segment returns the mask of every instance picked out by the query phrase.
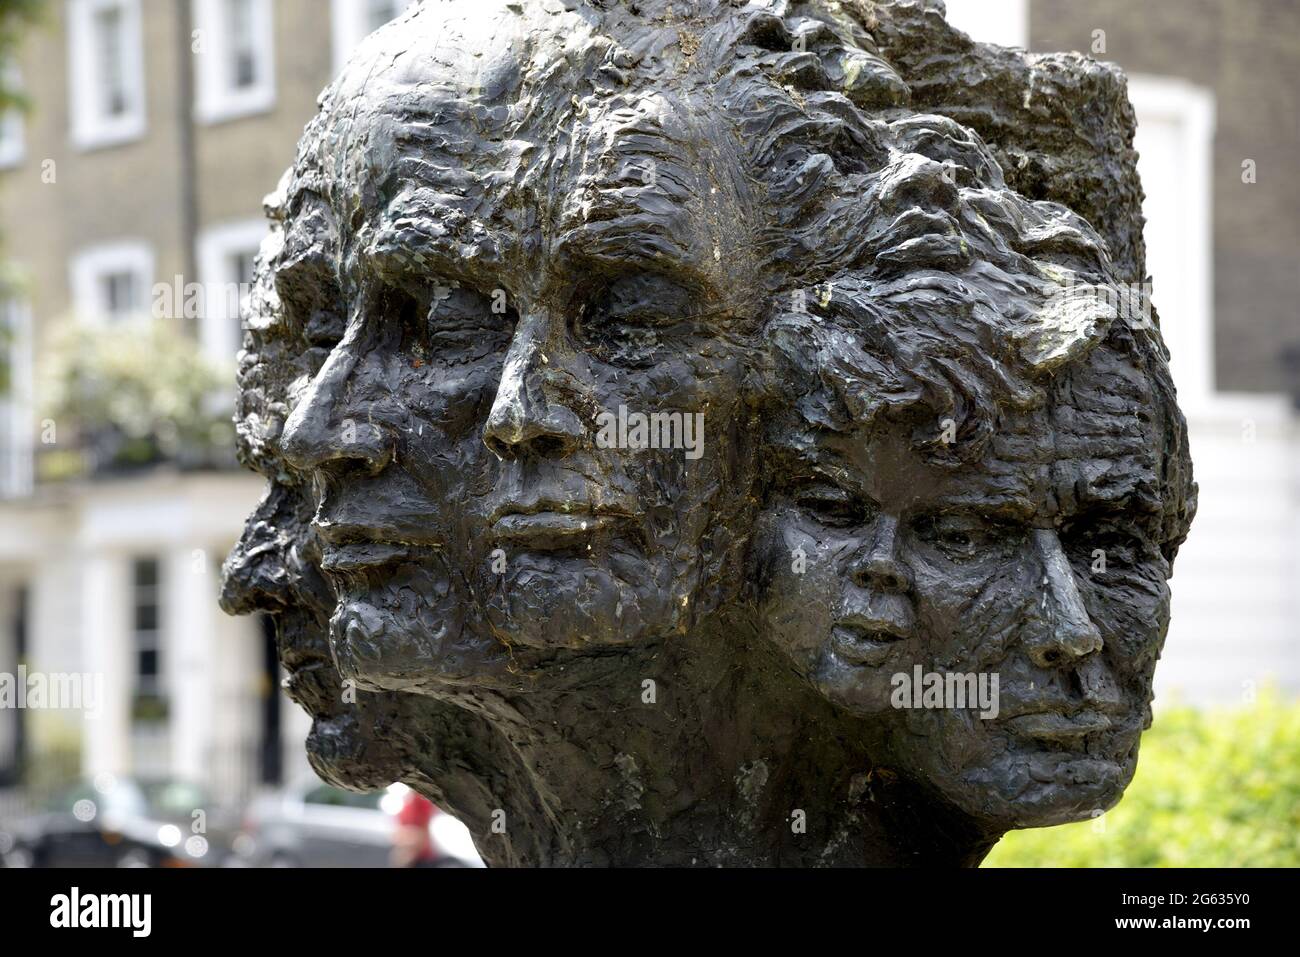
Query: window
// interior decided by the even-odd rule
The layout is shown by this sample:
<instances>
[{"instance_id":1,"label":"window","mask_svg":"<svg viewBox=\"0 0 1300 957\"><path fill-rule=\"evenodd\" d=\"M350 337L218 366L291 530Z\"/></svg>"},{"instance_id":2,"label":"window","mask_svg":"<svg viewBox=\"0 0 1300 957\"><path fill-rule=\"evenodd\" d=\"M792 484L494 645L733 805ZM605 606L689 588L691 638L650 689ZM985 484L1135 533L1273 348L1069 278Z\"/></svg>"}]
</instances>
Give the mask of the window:
<instances>
[{"instance_id":1,"label":"window","mask_svg":"<svg viewBox=\"0 0 1300 957\"><path fill-rule=\"evenodd\" d=\"M139 138L146 130L142 33L140 0L69 0L69 49L72 134L74 144L84 149L113 145Z\"/></svg>"},{"instance_id":2,"label":"window","mask_svg":"<svg viewBox=\"0 0 1300 957\"><path fill-rule=\"evenodd\" d=\"M32 391L31 319L29 310L15 300L0 299L0 499L17 497L31 493L33 472Z\"/></svg>"},{"instance_id":3,"label":"window","mask_svg":"<svg viewBox=\"0 0 1300 957\"><path fill-rule=\"evenodd\" d=\"M21 163L25 153L23 117L19 109L13 108L0 114L0 169L14 167Z\"/></svg>"},{"instance_id":4,"label":"window","mask_svg":"<svg viewBox=\"0 0 1300 957\"><path fill-rule=\"evenodd\" d=\"M143 310L143 300L137 276L132 272L125 269L106 273L101 278L102 288L101 292L107 315L114 321L128 318L132 315Z\"/></svg>"},{"instance_id":5,"label":"window","mask_svg":"<svg viewBox=\"0 0 1300 957\"><path fill-rule=\"evenodd\" d=\"M340 70L355 47L368 35L406 10L413 0L332 0L334 69L336 73Z\"/></svg>"},{"instance_id":6,"label":"window","mask_svg":"<svg viewBox=\"0 0 1300 957\"><path fill-rule=\"evenodd\" d=\"M0 112L0 169L16 166L23 161L25 149L24 115L17 107ZM21 78L15 65L11 63L0 68L0 74L4 79L5 87L12 89L21 89Z\"/></svg>"},{"instance_id":7,"label":"window","mask_svg":"<svg viewBox=\"0 0 1300 957\"><path fill-rule=\"evenodd\" d=\"M195 0L196 24L200 44L196 47L197 97L196 115L201 122L213 123L271 110L275 101L273 25L271 0Z\"/></svg>"},{"instance_id":8,"label":"window","mask_svg":"<svg viewBox=\"0 0 1300 957\"><path fill-rule=\"evenodd\" d=\"M96 324L126 321L150 314L150 297L154 275L154 264L152 250L141 242L122 242L85 250L73 259L71 274L73 309L78 318Z\"/></svg>"},{"instance_id":9,"label":"window","mask_svg":"<svg viewBox=\"0 0 1300 957\"><path fill-rule=\"evenodd\" d=\"M1214 94L1178 78L1130 75L1128 88L1138 124L1133 147L1139 152L1138 169L1145 195L1143 206L1147 272L1152 278L1151 299L1161 317L1161 333L1170 351L1170 369L1185 411L1207 402L1213 391L1213 250L1211 216L1212 195L1211 170L1215 114Z\"/></svg>"},{"instance_id":10,"label":"window","mask_svg":"<svg viewBox=\"0 0 1300 957\"><path fill-rule=\"evenodd\" d=\"M257 219L224 225L207 230L199 237L198 248L199 269L204 291L204 305L200 328L200 337L205 354L217 363L228 364L233 361L241 345L241 317L251 289L255 257L267 230L265 220Z\"/></svg>"},{"instance_id":11,"label":"window","mask_svg":"<svg viewBox=\"0 0 1300 957\"><path fill-rule=\"evenodd\" d=\"M949 24L966 33L975 41L1024 48L1028 48L1028 0L946 0L946 19Z\"/></svg>"},{"instance_id":12,"label":"window","mask_svg":"<svg viewBox=\"0 0 1300 957\"><path fill-rule=\"evenodd\" d=\"M233 89L244 90L255 85L258 78L258 65L252 13L252 0L226 0L224 7L227 21L228 57L227 67L229 84Z\"/></svg>"},{"instance_id":13,"label":"window","mask_svg":"<svg viewBox=\"0 0 1300 957\"><path fill-rule=\"evenodd\" d=\"M134 690L136 698L162 699L164 686L161 639L161 596L160 563L156 558L148 557L132 560L132 623Z\"/></svg>"},{"instance_id":14,"label":"window","mask_svg":"<svg viewBox=\"0 0 1300 957\"><path fill-rule=\"evenodd\" d=\"M98 10L93 14L92 33L95 46L93 52L97 73L101 84L100 89L101 101L98 105L102 113L110 117L118 117L124 114L128 108L128 93L126 85L125 56L125 25L122 8L114 6Z\"/></svg>"}]
</instances>

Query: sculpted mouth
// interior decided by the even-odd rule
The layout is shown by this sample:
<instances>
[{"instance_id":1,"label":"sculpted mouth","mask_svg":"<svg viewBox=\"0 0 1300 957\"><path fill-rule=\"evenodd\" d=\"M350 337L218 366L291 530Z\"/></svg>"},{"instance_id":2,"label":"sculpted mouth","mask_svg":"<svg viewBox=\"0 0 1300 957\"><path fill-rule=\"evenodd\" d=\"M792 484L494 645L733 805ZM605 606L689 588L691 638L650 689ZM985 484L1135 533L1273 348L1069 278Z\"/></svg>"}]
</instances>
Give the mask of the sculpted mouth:
<instances>
[{"instance_id":1,"label":"sculpted mouth","mask_svg":"<svg viewBox=\"0 0 1300 957\"><path fill-rule=\"evenodd\" d=\"M391 540L374 537L374 530L350 525L343 525L317 520L312 526L322 542L321 567L328 572L352 572L422 558L440 546L434 541Z\"/></svg>"},{"instance_id":2,"label":"sculpted mouth","mask_svg":"<svg viewBox=\"0 0 1300 957\"><path fill-rule=\"evenodd\" d=\"M527 506L507 504L494 511L491 520L491 531L496 540L522 544L538 549L571 547L626 520L626 514L606 509L594 510L586 506L575 507L549 502L538 502Z\"/></svg>"},{"instance_id":3,"label":"sculpted mouth","mask_svg":"<svg viewBox=\"0 0 1300 957\"><path fill-rule=\"evenodd\" d=\"M848 620L837 623L831 631L831 643L838 656L851 663L861 665L878 665L885 659L896 644L908 636L900 629L885 622L869 622Z\"/></svg>"},{"instance_id":4,"label":"sculpted mouth","mask_svg":"<svg viewBox=\"0 0 1300 957\"><path fill-rule=\"evenodd\" d=\"M376 542L342 545L325 545L322 551L322 568L327 571L338 572L348 572L417 559L430 551L430 547L400 543Z\"/></svg>"},{"instance_id":5,"label":"sculpted mouth","mask_svg":"<svg viewBox=\"0 0 1300 957\"><path fill-rule=\"evenodd\" d=\"M1106 715L1094 710L1085 710L1072 715L1067 715L1057 711L1048 711L1019 715L1005 720L1003 724L1015 734L1038 741L1056 744L1079 744L1087 735L1096 735L1112 729L1113 721Z\"/></svg>"}]
</instances>

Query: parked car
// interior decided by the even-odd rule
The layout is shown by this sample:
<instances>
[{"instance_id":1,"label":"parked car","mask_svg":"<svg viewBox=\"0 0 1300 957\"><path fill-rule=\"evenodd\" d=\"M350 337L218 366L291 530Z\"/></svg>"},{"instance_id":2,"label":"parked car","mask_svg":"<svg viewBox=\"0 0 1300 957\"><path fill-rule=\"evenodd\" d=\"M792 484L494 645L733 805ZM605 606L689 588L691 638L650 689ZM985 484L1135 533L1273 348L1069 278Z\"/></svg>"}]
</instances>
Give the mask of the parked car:
<instances>
[{"instance_id":1,"label":"parked car","mask_svg":"<svg viewBox=\"0 0 1300 957\"><path fill-rule=\"evenodd\" d=\"M102 775L91 781L84 781L57 795L42 811L0 828L0 863L8 867L163 867L196 866L217 863L229 852L230 822L200 787L176 780L143 780Z\"/></svg>"},{"instance_id":2,"label":"parked car","mask_svg":"<svg viewBox=\"0 0 1300 957\"><path fill-rule=\"evenodd\" d=\"M246 814L243 829L233 843L237 858L229 862L253 866L290 867L387 867L390 859L395 828L395 818L405 787L397 784L387 790L362 794L345 791L311 779L254 800ZM483 867L467 828L451 816L437 810L429 826L439 867Z\"/></svg>"}]
</instances>

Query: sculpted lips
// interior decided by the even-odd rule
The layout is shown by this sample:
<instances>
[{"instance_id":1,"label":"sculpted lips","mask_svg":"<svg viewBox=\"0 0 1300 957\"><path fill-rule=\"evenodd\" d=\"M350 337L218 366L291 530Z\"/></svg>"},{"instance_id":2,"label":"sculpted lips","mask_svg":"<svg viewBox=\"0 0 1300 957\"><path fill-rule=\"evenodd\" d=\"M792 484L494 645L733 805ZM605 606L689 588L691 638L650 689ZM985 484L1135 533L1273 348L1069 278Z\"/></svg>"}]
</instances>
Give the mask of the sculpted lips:
<instances>
[{"instance_id":1,"label":"sculpted lips","mask_svg":"<svg viewBox=\"0 0 1300 957\"><path fill-rule=\"evenodd\" d=\"M1046 710L1041 712L1022 714L1005 720L1003 725L1019 736L1050 744L1080 745L1086 736L1099 734L1112 729L1113 723L1108 716L1096 710L1088 709L1069 715L1058 710Z\"/></svg>"},{"instance_id":2,"label":"sculpted lips","mask_svg":"<svg viewBox=\"0 0 1300 957\"><path fill-rule=\"evenodd\" d=\"M628 518L626 514L612 509L548 501L540 501L529 504L506 503L494 510L490 520L492 533L496 540L515 543L541 550L565 548L588 540L597 533L615 526Z\"/></svg>"},{"instance_id":3,"label":"sculpted lips","mask_svg":"<svg viewBox=\"0 0 1300 957\"><path fill-rule=\"evenodd\" d=\"M393 530L396 534L377 537L374 529L333 523L318 518L312 526L322 541L322 568L328 572L349 572L418 559L440 546L440 542L430 538L426 530L421 532Z\"/></svg>"},{"instance_id":4,"label":"sculpted lips","mask_svg":"<svg viewBox=\"0 0 1300 957\"><path fill-rule=\"evenodd\" d=\"M837 622L831 632L832 645L839 656L850 663L862 665L875 665L881 663L888 655L893 645L909 636L908 630L897 623L884 618L849 616Z\"/></svg>"}]
</instances>

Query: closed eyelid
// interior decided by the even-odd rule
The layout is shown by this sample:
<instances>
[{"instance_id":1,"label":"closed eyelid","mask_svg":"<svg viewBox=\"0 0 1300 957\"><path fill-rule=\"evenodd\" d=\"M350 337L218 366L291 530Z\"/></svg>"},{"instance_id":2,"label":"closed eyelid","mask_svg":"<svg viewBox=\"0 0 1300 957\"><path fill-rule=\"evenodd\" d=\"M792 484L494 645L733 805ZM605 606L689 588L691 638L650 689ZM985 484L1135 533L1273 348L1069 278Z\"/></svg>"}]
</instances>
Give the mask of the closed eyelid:
<instances>
[{"instance_id":1,"label":"closed eyelid","mask_svg":"<svg viewBox=\"0 0 1300 957\"><path fill-rule=\"evenodd\" d=\"M851 492L838 484L819 478L806 478L798 480L794 488L795 497L808 497L819 494L823 495L829 498L840 498L844 500L849 500L853 497Z\"/></svg>"},{"instance_id":2,"label":"closed eyelid","mask_svg":"<svg viewBox=\"0 0 1300 957\"><path fill-rule=\"evenodd\" d=\"M841 508L855 512L857 517L864 521L874 518L880 511L879 506L868 497L856 493L839 485L822 481L810 483L793 489L792 498L801 507L814 509L825 506Z\"/></svg>"},{"instance_id":3,"label":"closed eyelid","mask_svg":"<svg viewBox=\"0 0 1300 957\"><path fill-rule=\"evenodd\" d=\"M1006 506L985 507L963 502L961 505L931 507L917 514L917 520L924 520L951 525L962 524L984 526L1027 526L1034 523L1034 514L1032 510Z\"/></svg>"},{"instance_id":4,"label":"closed eyelid","mask_svg":"<svg viewBox=\"0 0 1300 957\"><path fill-rule=\"evenodd\" d=\"M599 292L588 304L588 308L602 311L612 318L621 319L632 319L651 316L657 317L684 318L695 312L694 298L688 291L678 288L661 289L654 286L642 289L621 288L616 283Z\"/></svg>"}]
</instances>

